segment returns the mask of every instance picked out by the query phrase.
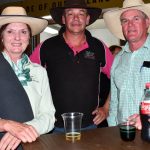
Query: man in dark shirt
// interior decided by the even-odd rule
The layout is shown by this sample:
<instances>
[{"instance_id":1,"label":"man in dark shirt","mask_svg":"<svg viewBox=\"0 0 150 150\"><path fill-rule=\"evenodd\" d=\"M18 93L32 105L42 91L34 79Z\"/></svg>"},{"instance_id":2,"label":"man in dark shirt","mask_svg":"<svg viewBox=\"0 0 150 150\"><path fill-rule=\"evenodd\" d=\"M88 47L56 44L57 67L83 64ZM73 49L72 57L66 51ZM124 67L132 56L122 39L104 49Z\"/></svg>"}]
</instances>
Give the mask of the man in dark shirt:
<instances>
[{"instance_id":1,"label":"man in dark shirt","mask_svg":"<svg viewBox=\"0 0 150 150\"><path fill-rule=\"evenodd\" d=\"M81 112L84 114L82 124L82 128L86 129L89 128L94 128L106 118L108 110L109 104L109 100L107 100L103 107L99 107L99 82L100 68L102 68L102 71L109 76L113 58L108 48L99 40L93 37L90 32L85 29L86 26L93 23L99 16L101 12L101 9L95 8L91 8L87 7L84 0L66 0L64 7L59 7L51 10L51 14L56 23L57 23L63 26L60 30L59 35L46 40L34 51L31 57L30 57L32 61L36 62L35 60L40 58L40 63L47 68L54 105L56 109L56 116L55 131L63 131L63 122L61 114L67 112Z\"/></svg>"}]
</instances>

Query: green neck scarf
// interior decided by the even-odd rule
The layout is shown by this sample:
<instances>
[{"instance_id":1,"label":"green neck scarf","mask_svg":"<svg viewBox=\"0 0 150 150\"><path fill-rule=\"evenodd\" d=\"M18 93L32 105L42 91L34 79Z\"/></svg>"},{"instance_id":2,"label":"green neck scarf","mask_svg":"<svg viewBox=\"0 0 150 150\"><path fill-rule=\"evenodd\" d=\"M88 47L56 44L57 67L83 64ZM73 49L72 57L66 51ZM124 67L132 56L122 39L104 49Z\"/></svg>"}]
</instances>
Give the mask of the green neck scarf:
<instances>
[{"instance_id":1,"label":"green neck scarf","mask_svg":"<svg viewBox=\"0 0 150 150\"><path fill-rule=\"evenodd\" d=\"M30 69L26 67L31 63L29 60L28 56L25 54L22 55L22 58L17 61L17 63L14 63L6 53L7 52L3 52L3 55L4 57L9 63L17 76L19 80L23 86L27 86L27 83L32 81L32 79L30 75Z\"/></svg>"}]
</instances>

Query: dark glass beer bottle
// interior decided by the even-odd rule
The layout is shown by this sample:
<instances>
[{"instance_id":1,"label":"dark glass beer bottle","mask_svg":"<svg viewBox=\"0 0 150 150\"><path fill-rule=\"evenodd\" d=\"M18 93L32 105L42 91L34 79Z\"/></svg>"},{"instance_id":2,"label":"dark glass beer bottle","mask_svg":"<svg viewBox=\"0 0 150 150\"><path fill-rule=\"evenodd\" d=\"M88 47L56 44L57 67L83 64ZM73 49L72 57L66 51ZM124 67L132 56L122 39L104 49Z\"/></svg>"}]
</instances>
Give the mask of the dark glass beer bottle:
<instances>
[{"instance_id":1,"label":"dark glass beer bottle","mask_svg":"<svg viewBox=\"0 0 150 150\"><path fill-rule=\"evenodd\" d=\"M141 103L140 110L140 114L142 126L141 134L141 138L146 141L150 141L150 83L146 83L144 93L143 99Z\"/></svg>"}]
</instances>

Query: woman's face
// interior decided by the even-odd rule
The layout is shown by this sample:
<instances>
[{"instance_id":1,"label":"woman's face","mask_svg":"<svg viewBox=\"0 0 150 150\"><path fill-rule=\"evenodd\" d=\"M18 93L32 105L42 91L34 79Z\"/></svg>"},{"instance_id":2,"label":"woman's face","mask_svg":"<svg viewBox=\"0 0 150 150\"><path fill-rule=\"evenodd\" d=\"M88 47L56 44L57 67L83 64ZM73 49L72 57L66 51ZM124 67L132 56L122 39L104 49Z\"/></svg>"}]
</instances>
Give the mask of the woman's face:
<instances>
[{"instance_id":1,"label":"woman's face","mask_svg":"<svg viewBox=\"0 0 150 150\"><path fill-rule=\"evenodd\" d=\"M24 23L12 23L8 24L4 31L2 33L2 40L4 47L4 51L11 57L21 57L22 54L26 49L29 43L30 36L30 32L26 24Z\"/></svg>"}]
</instances>

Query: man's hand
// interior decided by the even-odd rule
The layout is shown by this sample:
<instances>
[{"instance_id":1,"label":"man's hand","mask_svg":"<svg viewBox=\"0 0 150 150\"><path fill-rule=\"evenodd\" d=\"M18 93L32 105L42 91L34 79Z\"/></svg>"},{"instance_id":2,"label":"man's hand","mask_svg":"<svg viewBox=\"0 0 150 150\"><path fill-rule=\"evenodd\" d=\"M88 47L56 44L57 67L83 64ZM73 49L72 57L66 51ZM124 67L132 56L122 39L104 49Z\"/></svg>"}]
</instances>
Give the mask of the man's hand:
<instances>
[{"instance_id":1,"label":"man's hand","mask_svg":"<svg viewBox=\"0 0 150 150\"><path fill-rule=\"evenodd\" d=\"M128 118L129 124L133 125L139 130L143 129L142 128L141 120L140 119L140 115L139 114L136 114L132 115Z\"/></svg>"},{"instance_id":2,"label":"man's hand","mask_svg":"<svg viewBox=\"0 0 150 150\"><path fill-rule=\"evenodd\" d=\"M26 124L20 123L13 121L8 120L5 124L4 127L5 131L10 133L11 134L15 137L19 139L20 140L25 143L28 142L32 142L36 140L39 135L38 134L34 127L31 126Z\"/></svg>"},{"instance_id":3,"label":"man's hand","mask_svg":"<svg viewBox=\"0 0 150 150\"><path fill-rule=\"evenodd\" d=\"M109 93L105 103L103 107L100 107L93 111L92 114L95 115L96 115L93 120L94 124L97 125L99 124L108 117L109 111L110 96L110 93Z\"/></svg>"},{"instance_id":4,"label":"man's hand","mask_svg":"<svg viewBox=\"0 0 150 150\"><path fill-rule=\"evenodd\" d=\"M21 142L22 141L18 139L9 133L7 132L2 138L0 141L0 150L15 150Z\"/></svg>"},{"instance_id":5,"label":"man's hand","mask_svg":"<svg viewBox=\"0 0 150 150\"><path fill-rule=\"evenodd\" d=\"M94 115L96 115L93 120L94 124L97 125L101 123L101 122L107 118L108 114L108 109L104 107L99 107L101 108L98 108L91 113Z\"/></svg>"}]
</instances>

